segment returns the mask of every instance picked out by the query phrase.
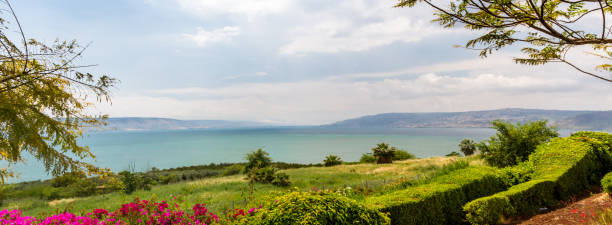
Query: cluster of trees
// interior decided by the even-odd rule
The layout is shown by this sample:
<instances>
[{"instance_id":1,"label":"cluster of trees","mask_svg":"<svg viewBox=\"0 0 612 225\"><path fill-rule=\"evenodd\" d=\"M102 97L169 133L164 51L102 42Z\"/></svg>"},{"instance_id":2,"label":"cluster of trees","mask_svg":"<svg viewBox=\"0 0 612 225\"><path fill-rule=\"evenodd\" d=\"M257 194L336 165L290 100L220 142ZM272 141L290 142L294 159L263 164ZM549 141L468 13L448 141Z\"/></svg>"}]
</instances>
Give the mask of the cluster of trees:
<instances>
[{"instance_id":1,"label":"cluster of trees","mask_svg":"<svg viewBox=\"0 0 612 225\"><path fill-rule=\"evenodd\" d=\"M524 123L512 123L500 120L496 120L491 122L493 128L497 131L495 135L486 140L484 140L479 143L469 139L462 140L459 144L459 150L466 156L472 155L478 151L483 159L489 164L493 166L502 167L512 166L527 160L529 155L534 152L537 146L548 141L552 138L559 136L557 128L553 127L547 125L547 121L536 121Z\"/></svg>"},{"instance_id":2,"label":"cluster of trees","mask_svg":"<svg viewBox=\"0 0 612 225\"><path fill-rule=\"evenodd\" d=\"M398 148L391 146L387 143L378 143L375 147L371 149L371 153L363 153L360 159L360 162L365 163L376 163L380 164L391 163L394 161L412 159L416 158L415 156L407 151L398 149Z\"/></svg>"}]
</instances>

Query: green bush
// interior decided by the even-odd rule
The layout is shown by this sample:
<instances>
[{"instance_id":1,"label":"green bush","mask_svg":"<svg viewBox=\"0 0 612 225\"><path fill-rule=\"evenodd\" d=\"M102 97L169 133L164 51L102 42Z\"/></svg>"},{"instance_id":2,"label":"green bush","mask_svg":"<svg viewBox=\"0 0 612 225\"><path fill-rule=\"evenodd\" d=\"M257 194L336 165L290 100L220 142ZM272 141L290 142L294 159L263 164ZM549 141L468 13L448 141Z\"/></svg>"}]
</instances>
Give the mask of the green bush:
<instances>
[{"instance_id":1,"label":"green bush","mask_svg":"<svg viewBox=\"0 0 612 225\"><path fill-rule=\"evenodd\" d=\"M453 171L445 175L435 177L429 183L420 185L407 187L406 189L392 192L379 196L371 197L366 199L367 204L375 207L383 212L388 213L392 224L418 224L422 225L433 224L454 224L461 223L465 220L462 206L471 200L501 191L506 188L503 181L498 175L499 170L489 167L470 167Z\"/></svg>"},{"instance_id":2,"label":"green bush","mask_svg":"<svg viewBox=\"0 0 612 225\"><path fill-rule=\"evenodd\" d=\"M265 167L263 168L259 168L253 169L249 172L248 177L250 181L258 183L271 183L274 179L274 174L275 174L277 170L276 168L269 167Z\"/></svg>"},{"instance_id":3,"label":"green bush","mask_svg":"<svg viewBox=\"0 0 612 225\"><path fill-rule=\"evenodd\" d=\"M138 173L133 173L129 171L123 171L117 174L119 175L119 176L123 185L122 189L124 193L129 194L130 194L135 191L141 189L146 190L150 190L152 185L154 184L154 182L152 178L148 176Z\"/></svg>"},{"instance_id":4,"label":"green bush","mask_svg":"<svg viewBox=\"0 0 612 225\"><path fill-rule=\"evenodd\" d=\"M269 157L269 153L260 148L255 151L250 152L246 155L247 163L244 170L245 173L249 173L251 170L259 168L263 168L268 167L272 163L272 159Z\"/></svg>"},{"instance_id":5,"label":"green bush","mask_svg":"<svg viewBox=\"0 0 612 225\"><path fill-rule=\"evenodd\" d=\"M323 163L325 167L328 167L337 165L341 165L342 163L342 162L341 158L335 155L329 155L324 159Z\"/></svg>"},{"instance_id":6,"label":"green bush","mask_svg":"<svg viewBox=\"0 0 612 225\"><path fill-rule=\"evenodd\" d=\"M375 163L377 160L377 158L370 153L363 153L361 157L359 162L362 163Z\"/></svg>"},{"instance_id":7,"label":"green bush","mask_svg":"<svg viewBox=\"0 0 612 225\"><path fill-rule=\"evenodd\" d=\"M174 174L167 174L169 175L164 175L160 176L159 181L161 184L165 184L174 183L179 181L179 178Z\"/></svg>"},{"instance_id":8,"label":"green bush","mask_svg":"<svg viewBox=\"0 0 612 225\"><path fill-rule=\"evenodd\" d=\"M271 183L276 186L278 186L285 187L290 185L291 184L289 180L289 176L285 173L276 173L274 176L274 178Z\"/></svg>"},{"instance_id":9,"label":"green bush","mask_svg":"<svg viewBox=\"0 0 612 225\"><path fill-rule=\"evenodd\" d=\"M409 153L408 151L396 149L394 153L393 160L401 160L414 159L416 158L414 154Z\"/></svg>"},{"instance_id":10,"label":"green bush","mask_svg":"<svg viewBox=\"0 0 612 225\"><path fill-rule=\"evenodd\" d=\"M459 144L459 151L463 153L465 156L469 156L474 154L476 151L476 142L475 144L474 140L468 139L463 139Z\"/></svg>"},{"instance_id":11,"label":"green bush","mask_svg":"<svg viewBox=\"0 0 612 225\"><path fill-rule=\"evenodd\" d=\"M340 225L368 224L371 225L384 225L389 224L389 218L384 214L376 210L370 208L352 199L335 194L323 194L303 192L293 192L279 197L271 204L265 206L261 209L253 216L245 218L236 224L263 225L273 225L277 224L290 225L325 225L329 224Z\"/></svg>"},{"instance_id":12,"label":"green bush","mask_svg":"<svg viewBox=\"0 0 612 225\"><path fill-rule=\"evenodd\" d=\"M290 185L289 176L284 173L277 173L278 169L271 167L267 167L263 168L259 168L253 169L246 175L250 182L260 183L267 184L272 184L278 186L286 186Z\"/></svg>"},{"instance_id":13,"label":"green bush","mask_svg":"<svg viewBox=\"0 0 612 225\"><path fill-rule=\"evenodd\" d=\"M51 186L54 187L66 187L83 179L87 178L84 174L80 173L70 172L56 177L51 180Z\"/></svg>"},{"instance_id":14,"label":"green bush","mask_svg":"<svg viewBox=\"0 0 612 225\"><path fill-rule=\"evenodd\" d=\"M533 168L530 163L526 162L523 162L518 165L513 167L508 167L501 169L500 174L500 175L506 183L507 186L512 186L529 181L532 178L533 174Z\"/></svg>"},{"instance_id":15,"label":"green bush","mask_svg":"<svg viewBox=\"0 0 612 225\"><path fill-rule=\"evenodd\" d=\"M554 194L555 186L555 182L548 180L533 180L528 182L513 186L509 190L485 197L477 199L468 203L464 207L464 211L467 212L466 219L472 224L486 225L489 224L500 224L503 218L518 215L526 216L532 214L541 207L553 205L557 203Z\"/></svg>"},{"instance_id":16,"label":"green bush","mask_svg":"<svg viewBox=\"0 0 612 225\"><path fill-rule=\"evenodd\" d=\"M594 184L598 183L606 169L599 155L608 149L602 148L599 140L587 139L578 136L573 136L566 138L556 138L539 146L533 154L529 156L529 160L513 169L501 173L506 176L515 178L517 183L531 178L531 181L513 186L509 190L487 197L477 199L465 205L464 209L467 213L466 217L472 224L495 224L500 223L502 218L508 218L527 215L535 213L538 208L554 206L559 200L566 200L571 196L584 190ZM499 208L502 202L504 206L503 211Z\"/></svg>"},{"instance_id":17,"label":"green bush","mask_svg":"<svg viewBox=\"0 0 612 225\"><path fill-rule=\"evenodd\" d=\"M227 176L234 175L238 174L243 173L244 169L245 171L245 166L240 164L234 164L225 168L222 174L222 176Z\"/></svg>"},{"instance_id":18,"label":"green bush","mask_svg":"<svg viewBox=\"0 0 612 225\"><path fill-rule=\"evenodd\" d=\"M601 183L602 186L605 192L609 194L612 194L612 172L611 172L609 173L608 173L602 178Z\"/></svg>"},{"instance_id":19,"label":"green bush","mask_svg":"<svg viewBox=\"0 0 612 225\"><path fill-rule=\"evenodd\" d=\"M454 151L450 153L444 156L448 157L459 157L463 156L459 153L455 151Z\"/></svg>"},{"instance_id":20,"label":"green bush","mask_svg":"<svg viewBox=\"0 0 612 225\"><path fill-rule=\"evenodd\" d=\"M388 163L392 163L393 158L396 150L398 150L394 147L390 147L389 144L385 143L378 143L377 146L371 149L372 151L373 156L377 158L377 163L380 164Z\"/></svg>"},{"instance_id":21,"label":"green bush","mask_svg":"<svg viewBox=\"0 0 612 225\"><path fill-rule=\"evenodd\" d=\"M535 121L522 124L522 123L513 124L499 120L491 121L493 127L498 132L488 140L483 141L478 144L478 149L483 157L491 166L502 167L512 166L527 160L530 154L533 153L537 146L553 138L558 136L556 128L548 127L546 121Z\"/></svg>"}]
</instances>

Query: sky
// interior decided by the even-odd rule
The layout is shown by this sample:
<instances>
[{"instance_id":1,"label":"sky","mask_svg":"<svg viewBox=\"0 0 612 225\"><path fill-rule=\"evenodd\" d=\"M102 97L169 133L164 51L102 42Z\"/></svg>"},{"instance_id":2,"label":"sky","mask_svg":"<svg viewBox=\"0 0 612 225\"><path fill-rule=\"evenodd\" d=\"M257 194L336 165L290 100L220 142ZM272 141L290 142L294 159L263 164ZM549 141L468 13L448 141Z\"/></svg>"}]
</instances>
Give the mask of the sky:
<instances>
[{"instance_id":1,"label":"sky","mask_svg":"<svg viewBox=\"0 0 612 225\"><path fill-rule=\"evenodd\" d=\"M526 66L514 64L511 58L521 56L519 46L504 49L486 58L480 58L477 51L454 47L476 37L476 33L459 28L445 29L432 22L433 10L427 7L392 8L396 0L352 0L340 1L318 0L128 0L102 1L62 0L13 0L12 3L27 36L45 42L76 39L83 44L92 43L78 62L84 65L97 64L88 71L112 76L122 81L112 91L112 104L97 104L94 110L115 117L165 117L183 119L245 120L290 125L316 125L367 115L391 112L441 112L515 108L563 109L570 110L612 110L612 85L582 74L565 65ZM578 64L592 68L592 60L579 49L573 58Z\"/></svg>"}]
</instances>

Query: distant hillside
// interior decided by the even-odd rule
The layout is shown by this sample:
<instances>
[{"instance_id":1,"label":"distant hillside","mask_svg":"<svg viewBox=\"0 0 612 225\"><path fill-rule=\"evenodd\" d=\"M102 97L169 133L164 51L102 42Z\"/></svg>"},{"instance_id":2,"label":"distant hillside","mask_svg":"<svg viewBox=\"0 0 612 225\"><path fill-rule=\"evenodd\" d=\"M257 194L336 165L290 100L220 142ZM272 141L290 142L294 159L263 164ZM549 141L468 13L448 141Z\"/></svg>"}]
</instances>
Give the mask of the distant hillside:
<instances>
[{"instance_id":1,"label":"distant hillside","mask_svg":"<svg viewBox=\"0 0 612 225\"><path fill-rule=\"evenodd\" d=\"M422 127L441 128L445 127L462 128L475 128L490 127L489 121L497 119L507 120L513 122L522 122L546 119L552 124L564 129L612 130L612 111L578 111L556 110L518 109L501 109L497 110L458 112L409 113L388 113L361 117L342 121L331 124L326 126L332 127L345 128L418 128Z\"/></svg>"},{"instance_id":2,"label":"distant hillside","mask_svg":"<svg viewBox=\"0 0 612 225\"><path fill-rule=\"evenodd\" d=\"M109 118L107 121L108 125L103 128L103 130L160 130L183 129L211 128L233 128L256 127L266 126L266 124L254 122L242 121L207 120L182 120L163 118L153 118L131 117L127 117L123 118Z\"/></svg>"}]
</instances>

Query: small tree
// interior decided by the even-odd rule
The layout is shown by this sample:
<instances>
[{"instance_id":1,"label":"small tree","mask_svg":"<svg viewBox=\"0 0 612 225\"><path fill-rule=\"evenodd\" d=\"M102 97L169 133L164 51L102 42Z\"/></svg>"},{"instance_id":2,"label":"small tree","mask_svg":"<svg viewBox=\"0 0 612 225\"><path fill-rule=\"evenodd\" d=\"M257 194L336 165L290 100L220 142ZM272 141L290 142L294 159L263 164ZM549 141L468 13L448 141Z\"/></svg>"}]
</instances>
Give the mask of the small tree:
<instances>
[{"instance_id":1,"label":"small tree","mask_svg":"<svg viewBox=\"0 0 612 225\"><path fill-rule=\"evenodd\" d=\"M380 164L388 163L392 163L392 162L396 149L395 147L390 147L389 144L385 143L378 143L376 147L372 148L373 156L377 157L377 163Z\"/></svg>"},{"instance_id":2,"label":"small tree","mask_svg":"<svg viewBox=\"0 0 612 225\"><path fill-rule=\"evenodd\" d=\"M248 161L245 167L245 173L249 173L251 170L261 168L267 167L272 163L272 159L269 157L269 153L260 148L255 151L249 152L246 156L246 160Z\"/></svg>"},{"instance_id":3,"label":"small tree","mask_svg":"<svg viewBox=\"0 0 612 225\"><path fill-rule=\"evenodd\" d=\"M335 155L329 155L324 159L323 164L324 162L324 166L328 167L342 164L342 161L340 157Z\"/></svg>"},{"instance_id":4,"label":"small tree","mask_svg":"<svg viewBox=\"0 0 612 225\"><path fill-rule=\"evenodd\" d=\"M525 123L520 123L514 124L499 120L491 121L493 127L498 132L488 140L483 141L478 144L478 149L485 160L491 165L499 167L504 167L516 165L520 162L527 160L529 155L535 151L536 147L552 138L557 137L558 133L556 128L547 126L547 121L537 121Z\"/></svg>"},{"instance_id":5,"label":"small tree","mask_svg":"<svg viewBox=\"0 0 612 225\"><path fill-rule=\"evenodd\" d=\"M474 154L476 152L476 148L477 150L476 144L473 140L469 139L463 139L459 144L459 149L465 156L469 156Z\"/></svg>"},{"instance_id":6,"label":"small tree","mask_svg":"<svg viewBox=\"0 0 612 225\"><path fill-rule=\"evenodd\" d=\"M76 41L56 41L50 45L28 38L24 32L16 15L8 0L2 0L2 17L0 20L0 159L9 165L24 162L23 153L32 155L35 159L42 162L46 171L55 176L70 172L84 172L88 174L104 174L108 172L85 161L94 157L89 148L79 143L79 139L83 134L84 128L103 124L106 116L92 114L93 103L88 100L93 98L102 101L110 100L110 89L115 85L116 80L106 75L94 75L81 70L92 65L78 65L75 60L80 58L86 47L78 45ZM3 168L0 172L0 183L12 175L10 170ZM12 19L10 28L8 19ZM15 32L17 35L7 35Z\"/></svg>"}]
</instances>

